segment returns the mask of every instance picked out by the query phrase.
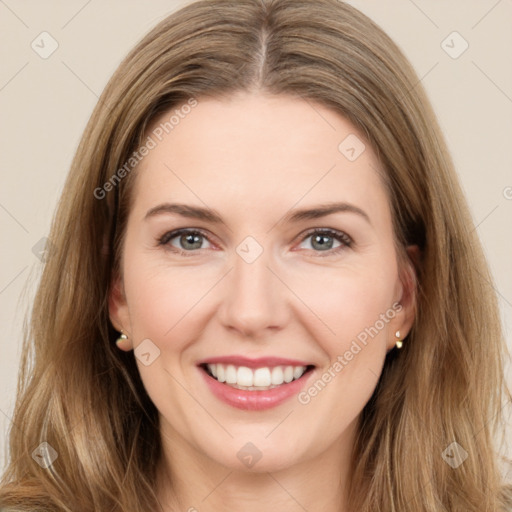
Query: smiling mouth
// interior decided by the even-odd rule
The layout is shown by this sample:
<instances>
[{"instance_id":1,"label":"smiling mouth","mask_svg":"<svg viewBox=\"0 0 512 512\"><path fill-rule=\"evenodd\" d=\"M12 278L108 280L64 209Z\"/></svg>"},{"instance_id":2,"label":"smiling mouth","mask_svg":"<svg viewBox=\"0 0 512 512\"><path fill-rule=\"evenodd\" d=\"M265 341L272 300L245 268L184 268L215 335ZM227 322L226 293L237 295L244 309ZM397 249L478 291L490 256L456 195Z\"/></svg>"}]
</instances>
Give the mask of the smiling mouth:
<instances>
[{"instance_id":1,"label":"smiling mouth","mask_svg":"<svg viewBox=\"0 0 512 512\"><path fill-rule=\"evenodd\" d=\"M209 376L221 383L233 388L248 391L263 391L279 387L297 380L303 377L311 371L314 367L313 365L301 366L287 366L283 365L268 367L251 368L244 366L238 366L231 364L205 364L199 365Z\"/></svg>"}]
</instances>

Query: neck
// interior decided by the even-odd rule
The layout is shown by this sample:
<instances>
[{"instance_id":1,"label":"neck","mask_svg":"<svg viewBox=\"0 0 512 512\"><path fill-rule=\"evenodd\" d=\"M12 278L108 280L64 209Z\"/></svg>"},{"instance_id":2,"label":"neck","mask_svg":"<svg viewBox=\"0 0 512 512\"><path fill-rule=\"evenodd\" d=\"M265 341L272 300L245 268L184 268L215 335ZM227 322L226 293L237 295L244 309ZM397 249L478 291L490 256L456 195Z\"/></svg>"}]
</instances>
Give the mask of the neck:
<instances>
[{"instance_id":1,"label":"neck","mask_svg":"<svg viewBox=\"0 0 512 512\"><path fill-rule=\"evenodd\" d=\"M164 512L218 512L219 510L253 512L276 509L282 512L302 512L306 510L321 510L325 512L345 512L351 456L351 450L355 436L355 421L338 441L324 452L287 468L272 472L243 471L223 466L193 448L188 442L176 442L176 432L170 433L162 432L163 452L158 471L157 495ZM161 429L170 428L164 422Z\"/></svg>"}]
</instances>

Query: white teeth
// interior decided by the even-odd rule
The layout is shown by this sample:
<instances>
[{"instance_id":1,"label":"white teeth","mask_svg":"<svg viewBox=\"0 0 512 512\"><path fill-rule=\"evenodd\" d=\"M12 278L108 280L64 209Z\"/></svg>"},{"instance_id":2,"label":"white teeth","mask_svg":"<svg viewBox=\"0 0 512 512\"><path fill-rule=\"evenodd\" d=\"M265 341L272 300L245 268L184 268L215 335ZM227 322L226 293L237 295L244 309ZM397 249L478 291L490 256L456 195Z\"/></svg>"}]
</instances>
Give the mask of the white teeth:
<instances>
[{"instance_id":1,"label":"white teeth","mask_svg":"<svg viewBox=\"0 0 512 512\"><path fill-rule=\"evenodd\" d=\"M253 386L266 387L271 385L271 376L269 368L259 368L254 371L253 378Z\"/></svg>"},{"instance_id":2,"label":"white teeth","mask_svg":"<svg viewBox=\"0 0 512 512\"><path fill-rule=\"evenodd\" d=\"M294 367L293 375L293 379L297 379L301 377L304 372L303 367Z\"/></svg>"},{"instance_id":3,"label":"white teeth","mask_svg":"<svg viewBox=\"0 0 512 512\"><path fill-rule=\"evenodd\" d=\"M236 367L234 365L214 364L207 364L208 371L219 381L240 389L258 390L259 389L269 389L300 378L306 370L306 366L288 366L264 367L253 369L244 366Z\"/></svg>"},{"instance_id":4,"label":"white teeth","mask_svg":"<svg viewBox=\"0 0 512 512\"><path fill-rule=\"evenodd\" d=\"M279 367L274 367L272 370L271 379L271 383L274 385L281 385L284 381L283 368L278 366Z\"/></svg>"},{"instance_id":5,"label":"white teeth","mask_svg":"<svg viewBox=\"0 0 512 512\"><path fill-rule=\"evenodd\" d=\"M237 384L243 386L253 386L253 373L251 369L247 367L239 367L237 371Z\"/></svg>"},{"instance_id":6,"label":"white teeth","mask_svg":"<svg viewBox=\"0 0 512 512\"><path fill-rule=\"evenodd\" d=\"M217 364L219 365L212 365L216 367L216 374L214 374L214 375L220 383L221 382L225 382L226 380L226 374L225 369L223 365Z\"/></svg>"},{"instance_id":7,"label":"white teeth","mask_svg":"<svg viewBox=\"0 0 512 512\"><path fill-rule=\"evenodd\" d=\"M236 384L237 382L237 372L234 366L232 365L227 365L225 372L226 383L229 384Z\"/></svg>"}]
</instances>

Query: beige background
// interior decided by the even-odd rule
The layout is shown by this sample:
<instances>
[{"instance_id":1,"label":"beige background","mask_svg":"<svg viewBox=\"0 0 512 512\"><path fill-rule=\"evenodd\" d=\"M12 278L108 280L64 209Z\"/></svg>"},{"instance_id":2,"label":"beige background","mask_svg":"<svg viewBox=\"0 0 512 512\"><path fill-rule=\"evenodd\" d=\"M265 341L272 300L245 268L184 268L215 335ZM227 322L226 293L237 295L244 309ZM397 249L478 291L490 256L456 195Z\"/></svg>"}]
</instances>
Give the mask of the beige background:
<instances>
[{"instance_id":1,"label":"beige background","mask_svg":"<svg viewBox=\"0 0 512 512\"><path fill-rule=\"evenodd\" d=\"M140 2L119 0L47 1L0 0L0 224L1 228L0 301L0 471L6 454L5 437L13 407L23 318L34 292L42 264L32 250L48 232L51 218L73 155L89 116L104 86L126 52L161 19L186 2L155 0ZM512 0L351 0L351 4L359 8L381 25L401 47L412 62L433 103L454 159L493 272L508 342L512 347L512 235ZM49 36L37 36L47 31L59 46L54 53L44 60L31 46L32 42L39 53L52 49ZM469 48L457 58L453 58L463 47L465 40ZM447 37L456 30L463 39L456 35Z\"/></svg>"}]
</instances>

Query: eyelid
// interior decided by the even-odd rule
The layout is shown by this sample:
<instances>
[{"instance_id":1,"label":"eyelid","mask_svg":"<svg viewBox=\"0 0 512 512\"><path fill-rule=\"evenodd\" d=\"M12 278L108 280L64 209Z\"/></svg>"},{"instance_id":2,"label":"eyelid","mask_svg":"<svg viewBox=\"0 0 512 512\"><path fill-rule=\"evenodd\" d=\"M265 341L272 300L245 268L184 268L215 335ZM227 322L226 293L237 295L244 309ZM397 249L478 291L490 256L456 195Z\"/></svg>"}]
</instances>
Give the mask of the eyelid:
<instances>
[{"instance_id":1,"label":"eyelid","mask_svg":"<svg viewBox=\"0 0 512 512\"><path fill-rule=\"evenodd\" d=\"M185 233L190 234L196 234L194 233L200 234L209 240L209 238L205 231L200 228L188 227L166 231L162 236L158 237L158 242L165 244L172 239L180 235ZM162 241L167 238L166 242Z\"/></svg>"}]
</instances>

